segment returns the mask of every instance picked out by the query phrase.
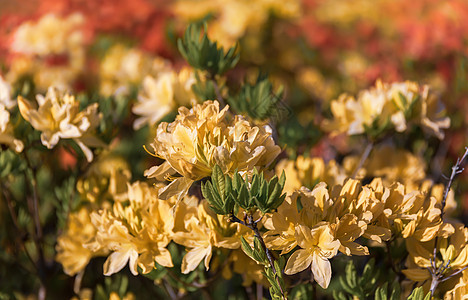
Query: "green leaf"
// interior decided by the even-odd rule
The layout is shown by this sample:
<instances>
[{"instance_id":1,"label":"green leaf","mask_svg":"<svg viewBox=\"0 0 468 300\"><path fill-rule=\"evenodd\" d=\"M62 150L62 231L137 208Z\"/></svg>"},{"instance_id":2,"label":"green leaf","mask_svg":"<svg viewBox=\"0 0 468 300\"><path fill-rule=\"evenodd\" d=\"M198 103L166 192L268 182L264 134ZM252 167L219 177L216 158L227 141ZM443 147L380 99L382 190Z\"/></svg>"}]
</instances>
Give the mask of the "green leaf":
<instances>
[{"instance_id":1,"label":"green leaf","mask_svg":"<svg viewBox=\"0 0 468 300\"><path fill-rule=\"evenodd\" d=\"M424 294L423 287L418 287L416 288L415 288L407 299L410 300L423 300L430 299L430 293L429 293L425 296Z\"/></svg>"},{"instance_id":2,"label":"green leaf","mask_svg":"<svg viewBox=\"0 0 468 300\"><path fill-rule=\"evenodd\" d=\"M375 299L378 300L387 300L387 283L384 283L384 284L376 289L375 294Z\"/></svg>"},{"instance_id":3,"label":"green leaf","mask_svg":"<svg viewBox=\"0 0 468 300\"><path fill-rule=\"evenodd\" d=\"M241 236L241 245L242 249L246 255L247 254L249 257L253 258L253 253L254 251L250 246L243 236Z\"/></svg>"}]
</instances>

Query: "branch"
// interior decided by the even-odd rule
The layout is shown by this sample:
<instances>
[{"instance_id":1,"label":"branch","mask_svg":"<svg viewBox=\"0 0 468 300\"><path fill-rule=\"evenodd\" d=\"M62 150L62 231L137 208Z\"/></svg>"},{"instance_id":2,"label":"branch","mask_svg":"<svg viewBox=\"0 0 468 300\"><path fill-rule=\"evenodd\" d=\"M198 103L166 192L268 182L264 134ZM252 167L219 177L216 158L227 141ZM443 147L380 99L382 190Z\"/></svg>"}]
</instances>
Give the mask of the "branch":
<instances>
[{"instance_id":1,"label":"branch","mask_svg":"<svg viewBox=\"0 0 468 300\"><path fill-rule=\"evenodd\" d=\"M432 277L431 288L430 287L431 296L433 296L437 287L439 283L444 281L460 273L468 267L466 267L461 269L444 278L445 272L449 267L450 259L445 265L441 264L438 268L437 265L437 252L438 236L436 236L434 240L433 258L431 260L431 268L428 268L430 272ZM465 147L465 151L462 157L457 158L456 164L452 167L452 171L447 184L444 191L443 196L441 203L441 208L440 219L443 224L443 218L445 213L444 208L445 210L446 203L450 189L456 176L464 171L462 165L465 160L468 156L468 147Z\"/></svg>"},{"instance_id":2,"label":"branch","mask_svg":"<svg viewBox=\"0 0 468 300\"><path fill-rule=\"evenodd\" d=\"M360 158L360 160L353 173L351 177L352 178L354 179L357 175L357 174L364 164L370 154L371 150L373 149L374 143L371 141L369 141Z\"/></svg>"}]
</instances>

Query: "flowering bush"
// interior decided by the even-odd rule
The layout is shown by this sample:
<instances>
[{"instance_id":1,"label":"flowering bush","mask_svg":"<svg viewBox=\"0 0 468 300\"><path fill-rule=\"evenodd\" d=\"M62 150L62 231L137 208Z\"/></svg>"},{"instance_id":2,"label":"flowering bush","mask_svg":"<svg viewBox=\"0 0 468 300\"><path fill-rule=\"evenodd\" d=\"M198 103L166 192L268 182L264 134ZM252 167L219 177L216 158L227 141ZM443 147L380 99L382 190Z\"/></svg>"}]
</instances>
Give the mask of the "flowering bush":
<instances>
[{"instance_id":1,"label":"flowering bush","mask_svg":"<svg viewBox=\"0 0 468 300\"><path fill-rule=\"evenodd\" d=\"M0 221L0 299L243 299L468 299L468 282L467 175L462 170L468 158L466 105L467 31L468 5L463 1L342 1L257 0L251 1L182 0L166 1L111 1L44 0L19 7L16 1L0 5Z\"/></svg>"}]
</instances>

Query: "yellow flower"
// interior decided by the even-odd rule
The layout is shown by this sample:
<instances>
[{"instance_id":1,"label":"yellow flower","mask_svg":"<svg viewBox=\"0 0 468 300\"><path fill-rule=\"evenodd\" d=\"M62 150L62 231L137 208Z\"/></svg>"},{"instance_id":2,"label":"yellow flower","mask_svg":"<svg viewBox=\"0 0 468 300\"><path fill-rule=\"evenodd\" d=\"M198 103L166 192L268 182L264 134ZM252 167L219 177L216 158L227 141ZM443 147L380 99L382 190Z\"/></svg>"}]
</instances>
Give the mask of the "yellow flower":
<instances>
[{"instance_id":1,"label":"yellow flower","mask_svg":"<svg viewBox=\"0 0 468 300\"><path fill-rule=\"evenodd\" d=\"M389 185L396 181L406 184L417 184L419 185L426 176L425 168L427 167L422 157L416 155L406 150L387 145L382 145L374 148L359 173L361 176L374 177L379 177L383 179L385 184ZM352 172L357 165L359 158L357 157L346 157L344 165Z\"/></svg>"},{"instance_id":2,"label":"yellow flower","mask_svg":"<svg viewBox=\"0 0 468 300\"><path fill-rule=\"evenodd\" d=\"M278 207L277 211L268 216L264 222L265 228L269 230L262 236L268 248L274 250L281 250L281 255L288 253L298 245L295 236L295 227L302 222L298 211L297 204L298 193L295 193L287 196L282 204Z\"/></svg>"},{"instance_id":3,"label":"yellow flower","mask_svg":"<svg viewBox=\"0 0 468 300\"><path fill-rule=\"evenodd\" d=\"M37 55L61 54L79 46L83 43L83 37L81 32L76 30L77 27L84 23L83 15L78 14L74 14L64 19L52 14L45 15L35 23L31 21L22 23L15 32L13 41L11 47L16 52Z\"/></svg>"},{"instance_id":4,"label":"yellow flower","mask_svg":"<svg viewBox=\"0 0 468 300\"><path fill-rule=\"evenodd\" d=\"M8 75L10 82L14 82L26 74L32 75L36 87L41 91L52 85L59 86L63 88L69 88L73 82L82 71L85 63L85 59L84 36L81 28L85 21L81 14L76 13L63 18L52 14L43 15L38 21L27 21L20 25L15 32L11 46L11 51L20 54L13 58L12 67ZM52 57L60 57L65 59L64 63L53 67L47 60Z\"/></svg>"},{"instance_id":5,"label":"yellow flower","mask_svg":"<svg viewBox=\"0 0 468 300\"><path fill-rule=\"evenodd\" d=\"M142 273L146 274L154 268L155 262L166 267L173 267L171 256L166 247L171 240L174 223L174 219L169 202L157 199L156 195L157 191L144 183L136 182L128 187L128 196L129 204L125 206L120 202L114 203L112 211L105 210L91 214L91 219L97 231L96 236L85 246L92 251L102 249L112 252L104 264L104 275L110 275L119 271L128 263L132 274L137 275L137 267L141 267Z\"/></svg>"},{"instance_id":6,"label":"yellow flower","mask_svg":"<svg viewBox=\"0 0 468 300\"><path fill-rule=\"evenodd\" d=\"M312 272L314 276L314 280L323 288L327 288L331 279L331 265L328 259L332 258L336 255L340 245L339 241L335 240L331 232L330 227L326 224L320 224L310 229L309 227L302 225L298 225L296 228L296 237L298 245L303 249L296 250L289 258L285 268L285 274L292 275L300 272L311 266Z\"/></svg>"},{"instance_id":7,"label":"yellow flower","mask_svg":"<svg viewBox=\"0 0 468 300\"><path fill-rule=\"evenodd\" d=\"M200 19L210 14L214 16L213 20L210 24L210 36L224 47L230 47L241 38L249 33L259 34L260 29L267 21L271 12L277 17L287 19L292 19L297 18L300 14L300 1L294 0L285 1L271 0L262 0L248 1L230 0L218 1L206 0L200 1L186 0L176 1L174 8L174 13L177 17L187 21Z\"/></svg>"},{"instance_id":8,"label":"yellow flower","mask_svg":"<svg viewBox=\"0 0 468 300\"><path fill-rule=\"evenodd\" d=\"M35 109L32 103L20 96L18 98L18 104L21 115L37 130L42 132L41 137L42 144L46 146L50 149L54 148L60 139L73 139L81 149L89 162L93 160L93 152L87 147L104 147L104 143L94 136L92 132L98 125L101 117L97 110L99 105L96 103L90 105L83 111L79 111L79 103L73 95L67 94L53 87L50 87L45 97L41 95L36 96L39 107Z\"/></svg>"},{"instance_id":9,"label":"yellow flower","mask_svg":"<svg viewBox=\"0 0 468 300\"><path fill-rule=\"evenodd\" d=\"M313 190L303 187L287 197L283 203L276 212L267 215L264 226L269 230L263 235L267 246L274 250L281 250L283 255L293 249L298 244L296 229L300 225L312 228L321 224L327 224L333 237L339 244L339 251L347 255L368 255L368 249L354 241L365 234L369 226L383 210L383 204L370 197L369 189L360 185L359 181L348 179L343 186L337 185L332 188L330 194L325 182L318 183ZM376 227L376 239L390 239L390 231L387 229Z\"/></svg>"},{"instance_id":10,"label":"yellow flower","mask_svg":"<svg viewBox=\"0 0 468 300\"><path fill-rule=\"evenodd\" d=\"M83 207L78 211L69 215L67 226L65 230L57 239L56 249L57 253L55 260L62 264L65 273L71 276L83 271L89 262L91 258L96 256L105 255L107 251L104 249L97 249L97 251L93 251L83 246L87 243L96 235L96 230L91 221L90 216L91 210L87 207Z\"/></svg>"},{"instance_id":11,"label":"yellow flower","mask_svg":"<svg viewBox=\"0 0 468 300\"><path fill-rule=\"evenodd\" d=\"M375 214L379 211L379 204L373 199L369 197L368 190L360 184L359 180L348 179L342 186L337 185L332 188L330 194L325 183L322 182L316 185L312 191L304 187L298 191L303 208L301 211L301 219L305 225L311 227L322 221L328 222L333 235L340 243L339 251L347 255L368 255L367 247L363 247L353 241L364 235L368 227L368 224L372 222ZM390 238L390 235L381 234L385 238Z\"/></svg>"},{"instance_id":12,"label":"yellow flower","mask_svg":"<svg viewBox=\"0 0 468 300\"><path fill-rule=\"evenodd\" d=\"M17 102L13 99L11 97L12 88L10 84L0 75L0 105L3 105L6 109L10 109L17 105Z\"/></svg>"},{"instance_id":13,"label":"yellow flower","mask_svg":"<svg viewBox=\"0 0 468 300\"><path fill-rule=\"evenodd\" d=\"M408 81L389 84L385 84L378 80L375 87L361 92L356 99L347 95L342 95L336 100L331 102L331 110L334 117L333 120L325 120L322 127L333 135L341 133L346 133L349 135L355 135L365 133L367 127L372 127L376 124L378 128L382 128L389 124L393 125L394 129L398 132L402 132L406 130L409 122L421 125L426 130L442 139L444 135L442 131L450 126L450 119L444 116L443 106L432 93L429 93L429 86L420 87L417 83Z\"/></svg>"},{"instance_id":14,"label":"yellow flower","mask_svg":"<svg viewBox=\"0 0 468 300\"><path fill-rule=\"evenodd\" d=\"M174 71L163 72L156 77L146 76L143 81L143 89L138 96L138 101L132 108L133 113L140 116L134 123L134 128L138 129L147 124L153 126L159 122L163 117L180 105L186 105L196 100L192 89L195 79L193 71L187 68L183 68L178 74Z\"/></svg>"},{"instance_id":15,"label":"yellow flower","mask_svg":"<svg viewBox=\"0 0 468 300\"><path fill-rule=\"evenodd\" d=\"M449 276L454 272L468 266L468 229L462 224L454 224L454 233L447 238L438 238L437 251L436 267L447 266L444 272L445 277ZM414 238L406 239L406 248L408 249L409 255L407 262L408 269L402 271L408 278L414 281L419 282L432 279L428 268L431 268L431 261L434 257L433 251L434 247L434 240L425 242L421 242ZM438 286L438 290L445 293L444 299L463 299L454 297L461 294L465 296L466 288L468 281L467 272L463 272L443 282Z\"/></svg>"},{"instance_id":16,"label":"yellow flower","mask_svg":"<svg viewBox=\"0 0 468 300\"><path fill-rule=\"evenodd\" d=\"M98 160L94 162L86 173L84 177L80 178L77 183L77 189L83 199L92 202L103 202L104 200L123 201L128 199L127 188L127 183L131 178L131 174L130 167L126 160L122 157L107 153L103 153L99 156Z\"/></svg>"},{"instance_id":17,"label":"yellow flower","mask_svg":"<svg viewBox=\"0 0 468 300\"><path fill-rule=\"evenodd\" d=\"M232 223L225 219L225 217L217 214L210 210L206 201L202 201L197 207L196 211L192 210L193 214L188 219L186 218L183 230L175 232L173 238L175 242L190 249L184 257L182 261L182 273L186 274L192 271L204 260L205 268L208 270L214 247L220 248L235 249L240 248L240 234L247 230L237 223ZM186 213L186 209L178 209L176 212L176 218L181 217Z\"/></svg>"},{"instance_id":18,"label":"yellow flower","mask_svg":"<svg viewBox=\"0 0 468 300\"><path fill-rule=\"evenodd\" d=\"M287 192L292 192L302 186L305 186L311 188L316 184L321 181L325 182L332 186L336 184L342 184L346 176L344 171L333 159L326 164L322 158L316 157L311 158L300 155L295 161L284 159L279 162L278 163L275 168L277 176L280 176L284 169L286 177L286 182L283 190Z\"/></svg>"},{"instance_id":19,"label":"yellow flower","mask_svg":"<svg viewBox=\"0 0 468 300\"><path fill-rule=\"evenodd\" d=\"M227 279L231 279L233 271L238 274L243 278L242 286L250 286L254 282L255 282L264 286L268 286L269 284L263 273L265 269L263 265L258 263L244 253L244 251L240 249L234 249L231 253L228 258L230 262L222 269L222 276Z\"/></svg>"},{"instance_id":20,"label":"yellow flower","mask_svg":"<svg viewBox=\"0 0 468 300\"><path fill-rule=\"evenodd\" d=\"M407 192L405 186L399 183L394 183L389 187L385 187L380 179L374 179L368 186L373 192L375 198L380 200L384 205L383 213L378 216L376 225L392 230L393 234L400 234L404 238L412 237L423 242L431 240L438 234L446 236L454 231L451 225L442 223L440 216L440 209L438 207L436 198L432 197L427 198L426 195L418 191Z\"/></svg>"},{"instance_id":21,"label":"yellow flower","mask_svg":"<svg viewBox=\"0 0 468 300\"><path fill-rule=\"evenodd\" d=\"M6 144L17 152L21 152L23 150L24 146L23 142L15 138L13 134L13 127L10 121L10 113L6 108L4 104L0 103L0 144Z\"/></svg>"},{"instance_id":22,"label":"yellow flower","mask_svg":"<svg viewBox=\"0 0 468 300\"><path fill-rule=\"evenodd\" d=\"M179 107L179 113L175 121L169 124L164 122L158 126L155 140L151 145L156 155L166 160L162 165L155 166L145 171L145 176L159 180L164 180L169 175L177 173L183 176L175 178L166 188L161 190L159 195L160 199L166 199L174 195L184 196L194 181L210 176L213 168L217 163L225 174L233 174L235 170L244 175L252 172L254 168L263 168L269 165L280 152L280 147L276 145L272 137L271 128L267 126L259 127L252 125L241 116L233 116L229 113L228 106L220 110L218 101L206 101L202 104L197 104L190 110L184 107Z\"/></svg>"},{"instance_id":23,"label":"yellow flower","mask_svg":"<svg viewBox=\"0 0 468 300\"><path fill-rule=\"evenodd\" d=\"M159 57L153 57L146 53L136 48L130 48L117 43L107 51L99 66L100 84L100 93L106 96L121 94L127 94L131 85L139 85L147 75L170 71L170 67L169 62Z\"/></svg>"}]
</instances>

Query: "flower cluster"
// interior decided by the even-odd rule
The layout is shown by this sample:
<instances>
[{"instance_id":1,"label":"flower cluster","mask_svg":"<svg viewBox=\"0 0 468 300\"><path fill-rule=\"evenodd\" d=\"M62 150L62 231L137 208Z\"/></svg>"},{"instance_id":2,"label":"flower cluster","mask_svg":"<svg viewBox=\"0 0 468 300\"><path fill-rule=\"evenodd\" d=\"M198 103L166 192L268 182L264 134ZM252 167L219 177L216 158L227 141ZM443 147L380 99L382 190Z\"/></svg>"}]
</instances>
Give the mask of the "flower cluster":
<instances>
[{"instance_id":1,"label":"flower cluster","mask_svg":"<svg viewBox=\"0 0 468 300\"><path fill-rule=\"evenodd\" d=\"M468 216L468 177L462 172L468 160L468 148L457 160L461 147L467 145L467 79L468 7L466 1L342 0L198 0L100 0L44 0L18 4L14 0L0 4L0 218L1 298L38 299L76 299L205 298L338 299L394 299L403 298L466 299L468 294L468 227L460 222Z\"/></svg>"},{"instance_id":2,"label":"flower cluster","mask_svg":"<svg viewBox=\"0 0 468 300\"><path fill-rule=\"evenodd\" d=\"M54 87L50 87L45 96L41 95L36 96L38 108L36 109L34 104L22 97L18 97L18 106L22 116L27 121L37 130L41 132L41 141L43 145L50 149L54 148L61 139L73 139L81 149L89 162L93 160L93 154L89 147L104 147L103 142L98 139L93 132L99 124L100 116L97 103L89 105L84 111L80 111L80 104L73 95L68 94Z\"/></svg>"},{"instance_id":3,"label":"flower cluster","mask_svg":"<svg viewBox=\"0 0 468 300\"><path fill-rule=\"evenodd\" d=\"M380 131L388 127L392 127L397 132L405 132L410 124L417 124L421 126L430 133L441 139L445 136L442 130L450 127L450 119L444 116L443 108L436 95L430 92L428 86L420 87L417 83L411 82L407 82L388 84L377 81L375 88L362 91L356 99L345 94L340 96L337 100L331 102L331 110L333 114L333 119L329 121L324 122L324 129L334 134L345 133L349 135L354 135L366 133L370 134L373 129Z\"/></svg>"},{"instance_id":4,"label":"flower cluster","mask_svg":"<svg viewBox=\"0 0 468 300\"><path fill-rule=\"evenodd\" d=\"M155 166L145 171L145 176L159 180L163 180L177 173L182 177L175 177L168 186L160 190L159 197L164 200L174 195L184 196L194 181L210 176L215 165L219 165L224 174L233 174L236 170L246 175L256 167L263 168L271 164L281 150L273 141L271 128L267 126L260 127L252 125L240 115L232 115L228 110L228 105L221 110L217 101L206 101L202 104L197 104L191 109L180 107L179 112L174 122L170 123L163 122L158 126L155 139L151 145L156 155L166 160L162 165Z\"/></svg>"}]
</instances>

